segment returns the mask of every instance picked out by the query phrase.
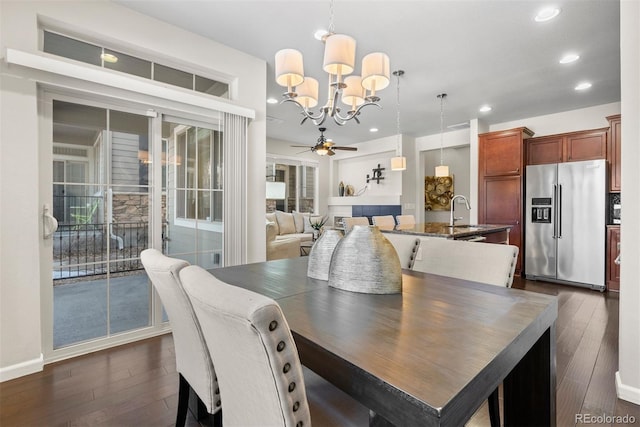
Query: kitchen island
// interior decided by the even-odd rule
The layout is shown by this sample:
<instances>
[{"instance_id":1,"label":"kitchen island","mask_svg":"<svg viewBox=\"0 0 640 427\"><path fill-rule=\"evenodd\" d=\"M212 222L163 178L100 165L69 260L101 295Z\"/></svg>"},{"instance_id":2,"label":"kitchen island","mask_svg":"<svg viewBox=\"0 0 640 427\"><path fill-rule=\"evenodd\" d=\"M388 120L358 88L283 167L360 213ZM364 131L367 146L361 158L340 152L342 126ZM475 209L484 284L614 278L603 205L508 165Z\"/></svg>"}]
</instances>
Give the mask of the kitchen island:
<instances>
[{"instance_id":1,"label":"kitchen island","mask_svg":"<svg viewBox=\"0 0 640 427\"><path fill-rule=\"evenodd\" d=\"M396 225L393 229L380 227L382 232L429 237L435 237L458 240L479 241L490 243L509 243L509 232L512 226L508 225L493 225L489 224L469 225L456 225L452 227L448 223L438 222L428 222L409 225Z\"/></svg>"}]
</instances>

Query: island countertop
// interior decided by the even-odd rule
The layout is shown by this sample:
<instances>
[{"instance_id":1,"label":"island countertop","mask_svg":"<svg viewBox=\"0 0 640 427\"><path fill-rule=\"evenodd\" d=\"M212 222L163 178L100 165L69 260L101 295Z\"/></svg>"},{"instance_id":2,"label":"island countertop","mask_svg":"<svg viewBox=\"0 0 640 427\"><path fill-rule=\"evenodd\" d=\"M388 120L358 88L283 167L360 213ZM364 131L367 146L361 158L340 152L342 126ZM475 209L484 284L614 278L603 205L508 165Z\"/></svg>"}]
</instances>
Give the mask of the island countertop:
<instances>
[{"instance_id":1,"label":"island countertop","mask_svg":"<svg viewBox=\"0 0 640 427\"><path fill-rule=\"evenodd\" d=\"M506 234L508 240L508 233L512 226L510 225L497 225L489 224L467 225L461 224L451 227L448 223L438 222L430 222L426 223L420 223L413 225L398 225L391 229L380 228L382 232L436 237L451 239L466 240L498 233ZM478 240L484 240L479 238Z\"/></svg>"}]
</instances>

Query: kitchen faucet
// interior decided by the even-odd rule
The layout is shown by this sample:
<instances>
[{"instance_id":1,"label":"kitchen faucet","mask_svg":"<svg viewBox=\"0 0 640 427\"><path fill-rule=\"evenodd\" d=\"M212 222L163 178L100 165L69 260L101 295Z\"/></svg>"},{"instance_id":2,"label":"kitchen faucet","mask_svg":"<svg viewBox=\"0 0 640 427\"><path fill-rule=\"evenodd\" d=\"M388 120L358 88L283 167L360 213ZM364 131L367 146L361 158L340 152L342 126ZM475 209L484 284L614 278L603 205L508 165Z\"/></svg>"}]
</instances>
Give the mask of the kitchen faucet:
<instances>
[{"instance_id":1,"label":"kitchen faucet","mask_svg":"<svg viewBox=\"0 0 640 427\"><path fill-rule=\"evenodd\" d=\"M469 203L466 197L462 195L454 195L451 200L450 203L450 227L456 226L455 225L455 221L460 219L461 221L462 217L454 217L454 203L457 198L460 198L464 200L467 209L470 210L471 208Z\"/></svg>"}]
</instances>

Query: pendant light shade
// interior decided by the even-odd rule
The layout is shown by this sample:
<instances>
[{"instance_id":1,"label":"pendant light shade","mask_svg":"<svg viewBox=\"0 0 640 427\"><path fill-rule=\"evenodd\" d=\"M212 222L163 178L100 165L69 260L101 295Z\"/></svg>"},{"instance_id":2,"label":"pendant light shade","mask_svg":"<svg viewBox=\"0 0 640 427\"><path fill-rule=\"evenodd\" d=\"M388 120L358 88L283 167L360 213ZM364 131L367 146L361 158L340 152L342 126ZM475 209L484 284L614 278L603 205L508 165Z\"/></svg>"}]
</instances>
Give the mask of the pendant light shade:
<instances>
[{"instance_id":1,"label":"pendant light shade","mask_svg":"<svg viewBox=\"0 0 640 427\"><path fill-rule=\"evenodd\" d=\"M406 158L404 157L393 157L391 160L391 167L392 171L401 171L406 170Z\"/></svg>"},{"instance_id":2,"label":"pendant light shade","mask_svg":"<svg viewBox=\"0 0 640 427\"><path fill-rule=\"evenodd\" d=\"M449 176L449 167L445 165L435 166L435 176L438 177L445 177Z\"/></svg>"}]
</instances>

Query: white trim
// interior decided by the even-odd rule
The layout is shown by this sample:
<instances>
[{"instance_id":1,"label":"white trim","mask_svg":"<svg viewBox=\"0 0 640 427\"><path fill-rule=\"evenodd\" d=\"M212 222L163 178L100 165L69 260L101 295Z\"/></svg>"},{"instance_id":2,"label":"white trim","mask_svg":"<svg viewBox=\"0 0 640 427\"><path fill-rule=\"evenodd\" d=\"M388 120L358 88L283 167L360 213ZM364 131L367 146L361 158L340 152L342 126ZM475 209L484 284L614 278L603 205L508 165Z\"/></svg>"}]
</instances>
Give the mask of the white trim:
<instances>
[{"instance_id":1,"label":"white trim","mask_svg":"<svg viewBox=\"0 0 640 427\"><path fill-rule=\"evenodd\" d=\"M2 382L23 376L42 371L44 366L44 358L42 352L39 357L12 365L5 367L0 368L0 382Z\"/></svg>"},{"instance_id":2,"label":"white trim","mask_svg":"<svg viewBox=\"0 0 640 427\"><path fill-rule=\"evenodd\" d=\"M640 388L633 387L629 385L623 384L620 376L620 372L618 370L615 374L615 378L616 392L618 398L631 402L635 404L640 405Z\"/></svg>"},{"instance_id":3,"label":"white trim","mask_svg":"<svg viewBox=\"0 0 640 427\"><path fill-rule=\"evenodd\" d=\"M65 76L120 89L125 87L129 91L196 106L217 112L225 112L249 118L255 120L255 110L233 104L211 96L197 93L190 93L183 90L163 86L155 82L129 76L121 73L99 68L91 65L79 64L57 58L53 55L30 53L10 48L6 49L6 59L8 63Z\"/></svg>"},{"instance_id":4,"label":"white trim","mask_svg":"<svg viewBox=\"0 0 640 427\"><path fill-rule=\"evenodd\" d=\"M174 221L174 225L176 226L194 229L196 228L196 222L197 224L197 229L200 230L207 230L205 231L224 233L223 222L209 222L202 220L175 217Z\"/></svg>"}]
</instances>

